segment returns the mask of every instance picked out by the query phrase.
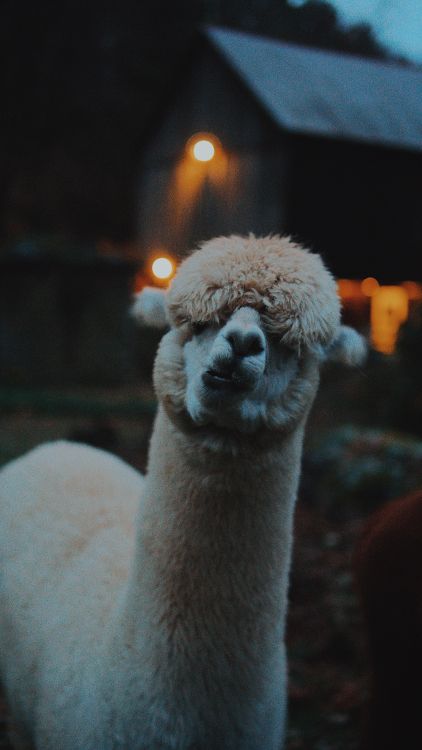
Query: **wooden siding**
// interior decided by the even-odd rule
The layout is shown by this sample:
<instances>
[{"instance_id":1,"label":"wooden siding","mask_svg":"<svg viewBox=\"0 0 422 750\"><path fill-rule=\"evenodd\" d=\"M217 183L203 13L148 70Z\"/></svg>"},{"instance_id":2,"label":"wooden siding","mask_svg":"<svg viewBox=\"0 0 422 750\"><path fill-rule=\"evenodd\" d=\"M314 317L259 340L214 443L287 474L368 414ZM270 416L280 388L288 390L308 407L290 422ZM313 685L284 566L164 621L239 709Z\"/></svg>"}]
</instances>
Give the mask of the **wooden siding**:
<instances>
[{"instance_id":1,"label":"wooden siding","mask_svg":"<svg viewBox=\"0 0 422 750\"><path fill-rule=\"evenodd\" d=\"M0 263L0 383L12 385L80 384L109 385L132 382L146 376L150 377L158 336L136 326L129 313L136 267L132 264L123 262L63 263L40 260L28 261L11 260Z\"/></svg>"},{"instance_id":2,"label":"wooden siding","mask_svg":"<svg viewBox=\"0 0 422 750\"><path fill-rule=\"evenodd\" d=\"M286 141L238 80L211 51L207 51L198 61L150 142L142 167L139 197L140 235L144 253L160 249L183 255L201 240L220 234L255 232L261 234L283 230L285 200L284 195L287 156ZM211 132L219 138L223 151L220 162L205 168L192 164L184 149L188 139L197 132Z\"/></svg>"},{"instance_id":3,"label":"wooden siding","mask_svg":"<svg viewBox=\"0 0 422 750\"><path fill-rule=\"evenodd\" d=\"M143 254L161 250L182 256L200 241L219 234L286 232L323 255L334 274L339 277L360 278L375 276L381 283L393 283L408 279L422 281L421 251L422 230L419 185L421 184L422 156L416 153L378 146L289 133L276 126L246 86L205 43L203 53L195 57L189 74L182 79L149 141L141 171L139 195L139 232ZM213 132L221 141L226 158L224 175L216 180L211 168L201 182L185 155L185 144L193 133Z\"/></svg>"}]
</instances>

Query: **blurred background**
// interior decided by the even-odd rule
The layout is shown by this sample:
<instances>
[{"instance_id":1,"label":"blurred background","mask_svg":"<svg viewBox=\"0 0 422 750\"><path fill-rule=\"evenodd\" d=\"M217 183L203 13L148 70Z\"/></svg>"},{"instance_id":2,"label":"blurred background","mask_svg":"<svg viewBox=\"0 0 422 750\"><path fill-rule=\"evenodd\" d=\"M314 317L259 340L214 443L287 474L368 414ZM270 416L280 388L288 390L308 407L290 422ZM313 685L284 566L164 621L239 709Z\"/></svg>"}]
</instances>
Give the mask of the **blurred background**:
<instances>
[{"instance_id":1,"label":"blurred background","mask_svg":"<svg viewBox=\"0 0 422 750\"><path fill-rule=\"evenodd\" d=\"M365 518L377 506L422 485L422 13L419 0L306 0L195 0L45 1L3 0L0 7L1 66L0 171L0 464L45 440L66 437L109 449L143 470L155 407L150 374L159 336L135 326L128 313L131 296L146 284L168 285L179 261L200 241L224 233L286 233L321 254L338 280L345 322L357 327L372 344L367 366L349 373L333 366L325 371L308 432L297 520L296 558L293 569L289 634L291 673L291 723L287 750L351 750L358 747L367 673L364 641L352 578L351 554ZM8 747L5 732L0 728L0 746Z\"/></svg>"}]
</instances>

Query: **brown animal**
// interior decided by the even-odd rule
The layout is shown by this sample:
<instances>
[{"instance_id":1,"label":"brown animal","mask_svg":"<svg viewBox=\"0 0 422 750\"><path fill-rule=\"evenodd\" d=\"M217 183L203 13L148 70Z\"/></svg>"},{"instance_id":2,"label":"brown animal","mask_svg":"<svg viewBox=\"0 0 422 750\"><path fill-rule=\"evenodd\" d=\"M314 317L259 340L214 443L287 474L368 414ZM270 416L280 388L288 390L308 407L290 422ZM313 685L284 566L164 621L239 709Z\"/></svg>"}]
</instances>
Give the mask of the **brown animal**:
<instances>
[{"instance_id":1,"label":"brown animal","mask_svg":"<svg viewBox=\"0 0 422 750\"><path fill-rule=\"evenodd\" d=\"M366 624L371 668L370 698L367 713L363 744L364 750L411 750L422 747L422 723L421 719L422 695L422 489L413 494L387 504L372 516L366 526L355 556L355 571Z\"/></svg>"}]
</instances>

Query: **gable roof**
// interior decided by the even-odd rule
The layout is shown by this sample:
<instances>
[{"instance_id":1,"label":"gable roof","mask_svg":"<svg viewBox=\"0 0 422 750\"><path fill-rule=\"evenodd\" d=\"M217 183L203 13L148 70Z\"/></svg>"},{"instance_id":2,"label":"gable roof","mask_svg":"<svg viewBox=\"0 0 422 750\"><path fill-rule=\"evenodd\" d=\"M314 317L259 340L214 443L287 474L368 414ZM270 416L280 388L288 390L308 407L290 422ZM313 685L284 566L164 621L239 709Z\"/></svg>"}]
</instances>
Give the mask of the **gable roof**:
<instances>
[{"instance_id":1,"label":"gable roof","mask_svg":"<svg viewBox=\"0 0 422 750\"><path fill-rule=\"evenodd\" d=\"M204 32L212 45L239 76L276 123L283 128L294 132L355 140L383 145L422 150L422 71L394 64L363 59L358 57L303 47L236 31L207 27Z\"/></svg>"}]
</instances>

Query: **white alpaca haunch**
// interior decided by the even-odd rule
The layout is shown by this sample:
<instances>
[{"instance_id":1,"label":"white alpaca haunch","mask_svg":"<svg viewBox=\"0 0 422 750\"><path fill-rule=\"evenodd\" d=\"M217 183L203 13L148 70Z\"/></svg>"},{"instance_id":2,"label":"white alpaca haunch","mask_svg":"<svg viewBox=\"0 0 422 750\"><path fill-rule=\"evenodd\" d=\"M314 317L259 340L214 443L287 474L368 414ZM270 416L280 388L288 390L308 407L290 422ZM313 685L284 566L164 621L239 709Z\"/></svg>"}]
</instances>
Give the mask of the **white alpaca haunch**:
<instances>
[{"instance_id":1,"label":"white alpaca haunch","mask_svg":"<svg viewBox=\"0 0 422 750\"><path fill-rule=\"evenodd\" d=\"M340 311L335 282L318 257L281 237L257 238L250 236L212 239L182 263L167 295L140 293L134 314L152 323L168 321L170 329L162 338L155 364L154 381L159 403L145 478L117 458L94 448L65 442L46 444L8 465L0 474L0 613L1 677L13 717L16 747L53 750L280 750L285 733L286 663L284 640L294 507L298 485L304 427L318 384L320 362L328 355L352 364L361 359L364 349L357 333L340 325Z\"/></svg>"}]
</instances>

